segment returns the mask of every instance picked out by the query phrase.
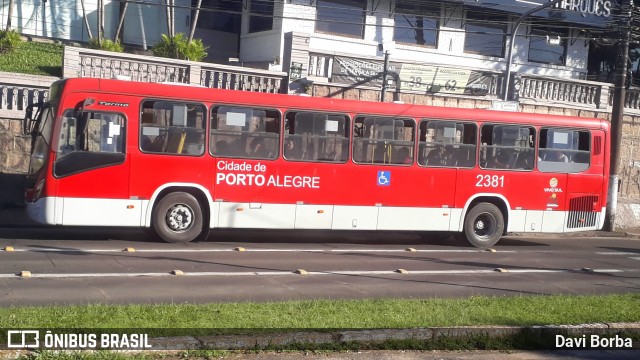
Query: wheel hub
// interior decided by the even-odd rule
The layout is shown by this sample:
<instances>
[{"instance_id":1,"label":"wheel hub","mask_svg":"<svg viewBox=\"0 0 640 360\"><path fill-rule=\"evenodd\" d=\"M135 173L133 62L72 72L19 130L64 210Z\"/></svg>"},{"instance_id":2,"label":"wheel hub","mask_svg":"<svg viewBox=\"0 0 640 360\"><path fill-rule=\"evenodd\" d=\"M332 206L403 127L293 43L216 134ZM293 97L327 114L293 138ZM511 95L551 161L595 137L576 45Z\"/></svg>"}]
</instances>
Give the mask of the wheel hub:
<instances>
[{"instance_id":1,"label":"wheel hub","mask_svg":"<svg viewBox=\"0 0 640 360\"><path fill-rule=\"evenodd\" d=\"M485 227L484 221L480 220L476 222L476 229L481 230L483 230Z\"/></svg>"},{"instance_id":2,"label":"wheel hub","mask_svg":"<svg viewBox=\"0 0 640 360\"><path fill-rule=\"evenodd\" d=\"M179 232L184 231L191 227L193 220L193 213L191 209L187 206L183 204L177 204L170 208L166 216L166 222L169 228L173 231Z\"/></svg>"}]
</instances>

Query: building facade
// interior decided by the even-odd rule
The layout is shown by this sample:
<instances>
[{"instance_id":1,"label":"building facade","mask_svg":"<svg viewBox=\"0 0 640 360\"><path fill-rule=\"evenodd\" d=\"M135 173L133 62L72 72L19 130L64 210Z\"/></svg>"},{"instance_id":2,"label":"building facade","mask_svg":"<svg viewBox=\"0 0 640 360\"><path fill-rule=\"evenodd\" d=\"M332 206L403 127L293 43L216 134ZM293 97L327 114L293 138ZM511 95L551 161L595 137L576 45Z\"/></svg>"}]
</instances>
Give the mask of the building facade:
<instances>
[{"instance_id":1,"label":"building facade","mask_svg":"<svg viewBox=\"0 0 640 360\"><path fill-rule=\"evenodd\" d=\"M382 59L384 52L390 50L391 62L439 65L484 71L505 72L512 28L521 15L541 5L548 4L550 0L248 0L201 0L201 10L195 20L198 0L152 0L128 3L125 10L125 1L103 0L104 10L99 12L97 1L66 0L62 1L16 0L11 25L25 35L84 42L89 40L86 22L95 37L99 16L104 17L104 38L114 38L120 15L124 14L122 40L124 44L148 49L160 40L160 34L167 33L167 3L173 10L173 25L176 33L188 33L195 24L195 37L202 39L209 48L209 62L224 62L236 57L242 63L262 65L275 64L288 71L291 65L281 63L287 52L285 34L294 32L308 35L308 46L311 53L341 54L347 56ZM557 5L534 13L526 18L515 37L512 61L515 72L563 78L586 79L590 40L601 30L612 24L617 0L563 0ZM8 0L3 0L0 6L0 24L4 29L8 13ZM313 71L313 75L325 75L310 63L303 63L303 72Z\"/></svg>"}]
</instances>

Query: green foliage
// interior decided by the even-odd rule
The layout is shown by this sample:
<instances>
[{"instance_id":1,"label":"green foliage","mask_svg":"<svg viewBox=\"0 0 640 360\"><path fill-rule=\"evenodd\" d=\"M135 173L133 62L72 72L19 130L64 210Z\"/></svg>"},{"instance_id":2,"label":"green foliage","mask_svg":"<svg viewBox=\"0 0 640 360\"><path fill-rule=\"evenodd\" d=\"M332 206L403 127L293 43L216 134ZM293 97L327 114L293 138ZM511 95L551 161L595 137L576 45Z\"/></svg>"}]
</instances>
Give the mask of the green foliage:
<instances>
[{"instance_id":1,"label":"green foliage","mask_svg":"<svg viewBox=\"0 0 640 360\"><path fill-rule=\"evenodd\" d=\"M200 39L195 39L188 43L188 39L183 33L179 33L172 37L162 33L160 42L153 46L152 50L155 56L178 59L196 61L200 61L207 56L206 48Z\"/></svg>"},{"instance_id":2,"label":"green foliage","mask_svg":"<svg viewBox=\"0 0 640 360\"><path fill-rule=\"evenodd\" d=\"M102 41L97 38L92 38L89 43L89 47L93 49L109 51L116 52L123 52L124 50L122 45L118 41L114 41L107 39L102 39Z\"/></svg>"},{"instance_id":3,"label":"green foliage","mask_svg":"<svg viewBox=\"0 0 640 360\"><path fill-rule=\"evenodd\" d=\"M216 324L215 332L238 331L249 333L290 329L348 329L405 328L439 326L503 325L519 325L524 326L558 324L577 324L601 322L635 322L640 320L639 294L612 294L600 296L579 296L569 295L494 297L476 296L458 299L370 299L331 301L327 300L294 301L269 303L249 303L134 305L121 306L106 305L33 307L20 307L0 308L0 328L54 327L63 328L136 328L157 329L189 329L192 334L197 329L210 330L211 324Z\"/></svg>"},{"instance_id":4,"label":"green foliage","mask_svg":"<svg viewBox=\"0 0 640 360\"><path fill-rule=\"evenodd\" d=\"M59 44L44 43L32 41L23 42L23 43L13 51L0 55L0 71L14 73L54 76L58 77L62 77L62 68L63 46Z\"/></svg>"},{"instance_id":5,"label":"green foliage","mask_svg":"<svg viewBox=\"0 0 640 360\"><path fill-rule=\"evenodd\" d=\"M5 53L10 52L17 48L21 42L20 34L13 30L5 31L0 29L0 53Z\"/></svg>"}]
</instances>

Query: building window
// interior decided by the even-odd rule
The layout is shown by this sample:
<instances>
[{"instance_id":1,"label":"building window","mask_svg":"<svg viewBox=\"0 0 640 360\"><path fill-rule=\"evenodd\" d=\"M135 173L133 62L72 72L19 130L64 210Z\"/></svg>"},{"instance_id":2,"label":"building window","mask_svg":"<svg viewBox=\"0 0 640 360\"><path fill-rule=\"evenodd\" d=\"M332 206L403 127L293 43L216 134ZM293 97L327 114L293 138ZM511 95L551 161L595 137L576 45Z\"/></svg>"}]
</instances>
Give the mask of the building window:
<instances>
[{"instance_id":1,"label":"building window","mask_svg":"<svg viewBox=\"0 0 640 360\"><path fill-rule=\"evenodd\" d=\"M199 14L196 26L198 29L218 31L232 33L240 33L240 26L241 22L242 2L240 2L229 0L203 0L201 6L201 10ZM192 0L192 8L195 9L197 5L197 0ZM192 18L196 12L192 11Z\"/></svg>"},{"instance_id":2,"label":"building window","mask_svg":"<svg viewBox=\"0 0 640 360\"><path fill-rule=\"evenodd\" d=\"M487 56L504 57L505 38L507 18L492 14L491 16L485 15L478 15L467 12L465 28L465 37L464 52L469 53L473 53Z\"/></svg>"},{"instance_id":3,"label":"building window","mask_svg":"<svg viewBox=\"0 0 640 360\"><path fill-rule=\"evenodd\" d=\"M367 0L317 0L316 31L319 32L329 33L361 38L363 37L365 11Z\"/></svg>"},{"instance_id":4,"label":"building window","mask_svg":"<svg viewBox=\"0 0 640 360\"><path fill-rule=\"evenodd\" d=\"M420 3L404 0L397 0L395 11L394 39L396 42L426 46L436 47L437 43L440 13L439 8Z\"/></svg>"},{"instance_id":5,"label":"building window","mask_svg":"<svg viewBox=\"0 0 640 360\"><path fill-rule=\"evenodd\" d=\"M273 26L274 6L274 0L251 0L250 9L249 33L272 30Z\"/></svg>"},{"instance_id":6,"label":"building window","mask_svg":"<svg viewBox=\"0 0 640 360\"><path fill-rule=\"evenodd\" d=\"M550 27L545 28L532 28L530 33L529 42L529 51L528 60L532 62L559 65L565 65L567 44L566 38L568 37L568 33L567 29L562 29Z\"/></svg>"}]
</instances>

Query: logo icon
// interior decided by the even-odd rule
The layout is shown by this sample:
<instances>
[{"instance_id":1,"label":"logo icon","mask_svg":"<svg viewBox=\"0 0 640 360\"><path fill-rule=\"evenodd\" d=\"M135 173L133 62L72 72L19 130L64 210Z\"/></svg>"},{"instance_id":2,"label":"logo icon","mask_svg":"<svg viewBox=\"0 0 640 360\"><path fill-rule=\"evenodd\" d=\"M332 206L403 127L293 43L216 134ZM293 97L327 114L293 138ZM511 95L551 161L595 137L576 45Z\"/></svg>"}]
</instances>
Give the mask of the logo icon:
<instances>
[{"instance_id":1,"label":"logo icon","mask_svg":"<svg viewBox=\"0 0 640 360\"><path fill-rule=\"evenodd\" d=\"M558 183L558 182L557 178L551 178L551 180L549 182L550 187L555 188L557 187Z\"/></svg>"},{"instance_id":2,"label":"logo icon","mask_svg":"<svg viewBox=\"0 0 640 360\"><path fill-rule=\"evenodd\" d=\"M39 330L9 330L7 333L7 348L37 348L40 346L39 337Z\"/></svg>"},{"instance_id":3,"label":"logo icon","mask_svg":"<svg viewBox=\"0 0 640 360\"><path fill-rule=\"evenodd\" d=\"M380 186L390 186L391 176L391 175L390 171L378 171L377 180L377 185Z\"/></svg>"}]
</instances>

